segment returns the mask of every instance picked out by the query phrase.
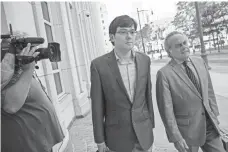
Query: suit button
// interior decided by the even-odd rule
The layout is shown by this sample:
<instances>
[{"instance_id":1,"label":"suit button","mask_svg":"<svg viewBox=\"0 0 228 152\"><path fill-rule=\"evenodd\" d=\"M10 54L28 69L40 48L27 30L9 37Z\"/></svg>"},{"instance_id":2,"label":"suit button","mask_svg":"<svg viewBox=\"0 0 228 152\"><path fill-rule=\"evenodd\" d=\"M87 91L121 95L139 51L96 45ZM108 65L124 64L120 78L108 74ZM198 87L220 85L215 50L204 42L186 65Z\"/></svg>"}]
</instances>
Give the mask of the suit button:
<instances>
[{"instance_id":1,"label":"suit button","mask_svg":"<svg viewBox=\"0 0 228 152\"><path fill-rule=\"evenodd\" d=\"M203 115L205 115L204 111L202 114Z\"/></svg>"}]
</instances>

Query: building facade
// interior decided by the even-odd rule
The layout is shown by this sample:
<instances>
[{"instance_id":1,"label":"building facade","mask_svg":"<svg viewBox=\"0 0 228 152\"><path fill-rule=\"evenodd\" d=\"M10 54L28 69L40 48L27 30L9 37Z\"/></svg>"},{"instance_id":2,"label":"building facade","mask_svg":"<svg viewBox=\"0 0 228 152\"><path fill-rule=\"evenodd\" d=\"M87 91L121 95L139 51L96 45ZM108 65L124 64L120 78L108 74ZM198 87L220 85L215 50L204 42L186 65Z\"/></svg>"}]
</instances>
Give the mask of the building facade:
<instances>
[{"instance_id":1,"label":"building facade","mask_svg":"<svg viewBox=\"0 0 228 152\"><path fill-rule=\"evenodd\" d=\"M105 53L104 37L103 32L103 28L100 23L100 3L96 2L40 2L1 2L1 34L9 33L9 24L11 24L14 33L21 33L29 37L43 37L46 41L39 47L47 47L48 43L53 41L60 43L61 56L62 62L51 62L48 60L42 60L37 63L39 67L36 72L43 85L45 86L47 93L51 99L62 127L65 132L66 138L65 145L67 144L68 132L67 128L68 128L74 118L83 116L90 111L90 101L89 97L90 83L90 62L96 57Z\"/></svg>"},{"instance_id":2,"label":"building facade","mask_svg":"<svg viewBox=\"0 0 228 152\"><path fill-rule=\"evenodd\" d=\"M109 40L109 32L108 17L108 13L106 5L103 3L101 3L100 8L100 13L101 17L100 17L103 30L104 40L105 50L106 52L110 52L113 48L113 47L110 41Z\"/></svg>"}]
</instances>

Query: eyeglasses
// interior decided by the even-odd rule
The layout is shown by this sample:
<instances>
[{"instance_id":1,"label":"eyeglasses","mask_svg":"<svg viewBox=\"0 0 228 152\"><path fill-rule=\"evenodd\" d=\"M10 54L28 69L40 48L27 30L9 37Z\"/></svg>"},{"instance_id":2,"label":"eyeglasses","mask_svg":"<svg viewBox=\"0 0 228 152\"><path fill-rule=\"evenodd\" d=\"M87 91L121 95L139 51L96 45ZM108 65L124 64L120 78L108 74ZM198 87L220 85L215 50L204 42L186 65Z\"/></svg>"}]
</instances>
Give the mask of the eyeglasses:
<instances>
[{"instance_id":1,"label":"eyeglasses","mask_svg":"<svg viewBox=\"0 0 228 152\"><path fill-rule=\"evenodd\" d=\"M119 33L120 35L124 35L124 36L128 35L129 32L131 36L132 35L135 35L137 32L134 30L130 30L132 31L119 31L115 33Z\"/></svg>"},{"instance_id":2,"label":"eyeglasses","mask_svg":"<svg viewBox=\"0 0 228 152\"><path fill-rule=\"evenodd\" d=\"M188 46L188 42L187 41L183 41L185 42L179 43L174 45L176 49L177 48L181 48L182 46L187 47Z\"/></svg>"}]
</instances>

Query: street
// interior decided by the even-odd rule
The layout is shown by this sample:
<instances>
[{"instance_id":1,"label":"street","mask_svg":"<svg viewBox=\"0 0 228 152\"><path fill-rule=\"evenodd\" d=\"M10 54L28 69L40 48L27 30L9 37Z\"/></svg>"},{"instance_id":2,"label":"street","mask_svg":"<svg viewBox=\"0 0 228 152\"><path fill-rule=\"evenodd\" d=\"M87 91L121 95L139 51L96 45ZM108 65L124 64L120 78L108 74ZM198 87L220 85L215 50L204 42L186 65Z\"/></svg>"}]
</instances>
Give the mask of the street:
<instances>
[{"instance_id":1,"label":"street","mask_svg":"<svg viewBox=\"0 0 228 152\"><path fill-rule=\"evenodd\" d=\"M219 107L220 113L219 119L221 127L228 129L228 123L227 119L228 115L228 87L227 83L225 83L228 76L227 66L228 64L228 54L227 54L220 56L221 55L215 56L208 56L209 64L212 68L210 72L216 95L217 102ZM66 152L73 152L71 151L80 152L94 152L98 149L93 139L93 130L92 126L91 113L89 113L85 118L77 119L75 121L70 129L70 141L69 145L72 145L72 151L68 146ZM160 115L158 111L156 100L155 84L156 80L156 74L159 69L167 63L169 59L167 58L165 59L152 61L151 68L151 77L153 90L152 91L154 108L155 116L155 124L154 135L155 139L153 147L153 152L176 152L174 146L168 142L165 131L163 123L162 123ZM219 61L223 63L219 63Z\"/></svg>"}]
</instances>

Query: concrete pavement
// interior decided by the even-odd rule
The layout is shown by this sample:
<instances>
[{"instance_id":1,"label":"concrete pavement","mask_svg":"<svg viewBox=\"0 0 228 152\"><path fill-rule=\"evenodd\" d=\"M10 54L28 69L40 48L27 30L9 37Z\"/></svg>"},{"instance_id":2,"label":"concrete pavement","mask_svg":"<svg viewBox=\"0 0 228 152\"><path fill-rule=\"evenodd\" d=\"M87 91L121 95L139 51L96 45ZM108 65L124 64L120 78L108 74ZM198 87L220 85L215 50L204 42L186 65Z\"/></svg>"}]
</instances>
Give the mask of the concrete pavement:
<instances>
[{"instance_id":1,"label":"concrete pavement","mask_svg":"<svg viewBox=\"0 0 228 152\"><path fill-rule=\"evenodd\" d=\"M95 142L94 144L93 135L93 130L91 117L91 113L90 113L85 117L80 119L76 119L70 129L70 142L68 143L68 147L66 151L64 152L95 152L97 149ZM155 139L154 144L154 148L153 152L176 152L176 151L173 145L168 142L165 131L164 126L161 120L160 114L159 114L156 102L155 91L155 82L157 70L161 68L166 63L162 62L155 62L157 63L152 62L151 71L152 84L153 88L152 87L154 109L155 113L155 126L154 133ZM220 126L228 129L228 123L227 119L228 115L228 82L227 84L228 73L224 72L226 73L219 72L215 70L211 70L210 72L215 91L218 104L220 111L219 122L220 120ZM212 64L212 69L217 69L220 65ZM227 68L228 66L224 67Z\"/></svg>"}]
</instances>

